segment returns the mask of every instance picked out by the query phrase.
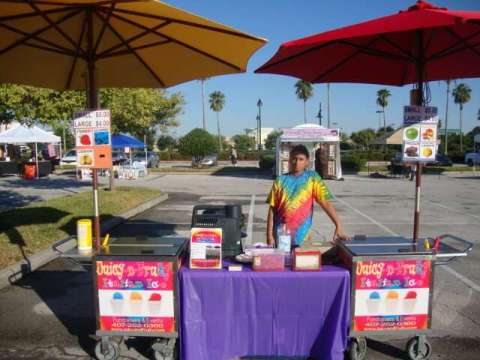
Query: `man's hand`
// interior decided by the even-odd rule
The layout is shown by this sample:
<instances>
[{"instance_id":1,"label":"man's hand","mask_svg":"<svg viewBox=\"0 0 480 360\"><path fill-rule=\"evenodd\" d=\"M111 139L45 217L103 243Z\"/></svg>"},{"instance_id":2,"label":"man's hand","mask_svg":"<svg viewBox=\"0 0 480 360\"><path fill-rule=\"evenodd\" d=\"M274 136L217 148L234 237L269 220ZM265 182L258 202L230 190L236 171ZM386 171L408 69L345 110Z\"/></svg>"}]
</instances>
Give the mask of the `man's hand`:
<instances>
[{"instance_id":1,"label":"man's hand","mask_svg":"<svg viewBox=\"0 0 480 360\"><path fill-rule=\"evenodd\" d=\"M351 237L344 231L342 227L336 227L333 238L333 242L334 242L338 239L345 241L347 240L351 240Z\"/></svg>"},{"instance_id":2,"label":"man's hand","mask_svg":"<svg viewBox=\"0 0 480 360\"><path fill-rule=\"evenodd\" d=\"M273 234L269 234L268 236L267 234L267 244L270 246L275 247L275 240Z\"/></svg>"}]
</instances>

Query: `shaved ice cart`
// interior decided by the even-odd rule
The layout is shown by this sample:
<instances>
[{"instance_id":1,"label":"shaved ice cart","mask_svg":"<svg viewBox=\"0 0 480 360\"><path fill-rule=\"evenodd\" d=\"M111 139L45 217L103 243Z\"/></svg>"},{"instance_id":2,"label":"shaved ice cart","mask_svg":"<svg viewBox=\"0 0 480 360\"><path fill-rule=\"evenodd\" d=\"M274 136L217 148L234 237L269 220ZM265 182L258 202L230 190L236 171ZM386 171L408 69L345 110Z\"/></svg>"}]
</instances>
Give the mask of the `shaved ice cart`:
<instances>
[{"instance_id":1,"label":"shaved ice cart","mask_svg":"<svg viewBox=\"0 0 480 360\"><path fill-rule=\"evenodd\" d=\"M338 242L339 256L342 262L351 271L351 308L349 357L353 360L363 360L367 351L366 336L397 334L410 337L405 350L411 360L427 359L431 354L432 348L426 337L431 328L435 265L445 265L459 257L465 256L474 247L472 243L451 235L437 236L437 248L430 247L425 241L420 245L402 237L376 237L356 236L352 241ZM458 243L463 248L457 249Z\"/></svg>"},{"instance_id":2,"label":"shaved ice cart","mask_svg":"<svg viewBox=\"0 0 480 360\"><path fill-rule=\"evenodd\" d=\"M119 339L131 337L151 337L154 358L158 360L174 359L175 355L176 339L178 338L180 322L179 317L179 301L177 273L182 264L183 256L187 246L187 239L179 237L168 237L156 238L139 237L112 239L111 243L92 258L96 321L97 329L96 334L100 339L95 349L95 355L99 360L116 359L120 356Z\"/></svg>"}]
</instances>

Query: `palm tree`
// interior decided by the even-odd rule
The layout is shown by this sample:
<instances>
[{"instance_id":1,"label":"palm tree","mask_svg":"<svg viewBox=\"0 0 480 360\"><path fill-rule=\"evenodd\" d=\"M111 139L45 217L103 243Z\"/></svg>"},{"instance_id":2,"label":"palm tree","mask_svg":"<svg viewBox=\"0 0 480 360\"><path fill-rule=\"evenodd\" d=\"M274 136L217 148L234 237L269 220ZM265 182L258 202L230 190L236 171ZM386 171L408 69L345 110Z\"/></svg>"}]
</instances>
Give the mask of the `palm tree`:
<instances>
[{"instance_id":1,"label":"palm tree","mask_svg":"<svg viewBox=\"0 0 480 360\"><path fill-rule=\"evenodd\" d=\"M303 100L304 104L304 122L307 123L306 106L306 104L307 100L313 96L313 88L312 84L308 82L303 80L298 80L295 84L296 91L295 92L298 98L298 99Z\"/></svg>"},{"instance_id":2,"label":"palm tree","mask_svg":"<svg viewBox=\"0 0 480 360\"><path fill-rule=\"evenodd\" d=\"M388 105L388 99L391 95L390 91L387 89L383 88L377 91L377 95L376 104L381 107L382 107L383 117L383 129L385 139L386 141L386 118L385 109ZM386 150L386 144L384 144L383 149Z\"/></svg>"},{"instance_id":3,"label":"palm tree","mask_svg":"<svg viewBox=\"0 0 480 360\"><path fill-rule=\"evenodd\" d=\"M209 95L209 97L210 109L216 112L217 122L218 139L219 145L219 151L223 150L222 149L220 130L219 113L223 109L225 102L225 95L220 91L215 91Z\"/></svg>"},{"instance_id":4,"label":"palm tree","mask_svg":"<svg viewBox=\"0 0 480 360\"><path fill-rule=\"evenodd\" d=\"M467 85L462 83L460 84L459 84L454 88L452 92L452 96L454 97L454 102L459 105L460 117L459 121L460 135L460 152L463 152L463 142L462 121L462 117L463 105L468 102L471 98L471 88Z\"/></svg>"}]
</instances>

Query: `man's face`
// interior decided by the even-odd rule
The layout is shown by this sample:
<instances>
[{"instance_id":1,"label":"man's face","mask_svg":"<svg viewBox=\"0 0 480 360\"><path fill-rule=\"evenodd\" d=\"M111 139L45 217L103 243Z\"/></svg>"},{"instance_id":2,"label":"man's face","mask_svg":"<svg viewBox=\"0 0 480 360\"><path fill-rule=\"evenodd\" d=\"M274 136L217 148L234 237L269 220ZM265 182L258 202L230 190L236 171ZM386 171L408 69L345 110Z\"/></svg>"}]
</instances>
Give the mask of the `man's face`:
<instances>
[{"instance_id":1,"label":"man's face","mask_svg":"<svg viewBox=\"0 0 480 360\"><path fill-rule=\"evenodd\" d=\"M294 173L300 173L304 171L307 168L308 164L308 158L303 154L302 154L297 153L292 155L290 159L290 163L291 171Z\"/></svg>"}]
</instances>

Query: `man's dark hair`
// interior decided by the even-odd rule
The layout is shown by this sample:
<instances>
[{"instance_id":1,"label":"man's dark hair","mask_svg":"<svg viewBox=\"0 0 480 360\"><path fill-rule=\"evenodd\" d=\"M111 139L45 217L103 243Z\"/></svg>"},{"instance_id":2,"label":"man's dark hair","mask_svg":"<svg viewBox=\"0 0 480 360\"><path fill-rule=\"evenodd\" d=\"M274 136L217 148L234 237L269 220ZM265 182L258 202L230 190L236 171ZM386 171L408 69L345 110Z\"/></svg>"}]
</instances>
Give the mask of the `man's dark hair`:
<instances>
[{"instance_id":1,"label":"man's dark hair","mask_svg":"<svg viewBox=\"0 0 480 360\"><path fill-rule=\"evenodd\" d=\"M297 145L293 147L290 152L290 157L292 157L298 154L304 155L308 160L309 158L309 152L305 145Z\"/></svg>"}]
</instances>

